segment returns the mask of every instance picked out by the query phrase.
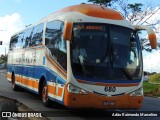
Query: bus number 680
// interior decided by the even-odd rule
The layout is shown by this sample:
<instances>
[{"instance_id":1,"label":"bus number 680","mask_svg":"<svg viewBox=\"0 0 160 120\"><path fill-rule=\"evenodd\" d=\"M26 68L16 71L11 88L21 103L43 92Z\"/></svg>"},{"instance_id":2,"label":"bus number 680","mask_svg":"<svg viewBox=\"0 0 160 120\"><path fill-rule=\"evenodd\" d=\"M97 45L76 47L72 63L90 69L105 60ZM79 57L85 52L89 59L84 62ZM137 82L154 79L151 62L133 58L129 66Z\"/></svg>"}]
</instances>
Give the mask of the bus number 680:
<instances>
[{"instance_id":1,"label":"bus number 680","mask_svg":"<svg viewBox=\"0 0 160 120\"><path fill-rule=\"evenodd\" d=\"M108 86L110 87L106 86L104 89L105 92L115 92L116 91L116 87L112 87Z\"/></svg>"}]
</instances>

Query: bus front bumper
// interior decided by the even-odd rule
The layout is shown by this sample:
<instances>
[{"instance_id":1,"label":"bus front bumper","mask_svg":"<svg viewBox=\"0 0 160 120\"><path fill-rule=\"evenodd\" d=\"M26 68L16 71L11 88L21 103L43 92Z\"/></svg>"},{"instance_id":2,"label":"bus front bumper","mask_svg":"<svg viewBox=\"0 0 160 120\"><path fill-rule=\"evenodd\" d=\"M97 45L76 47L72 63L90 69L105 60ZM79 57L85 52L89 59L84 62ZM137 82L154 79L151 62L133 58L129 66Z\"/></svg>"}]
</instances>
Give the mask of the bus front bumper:
<instances>
[{"instance_id":1,"label":"bus front bumper","mask_svg":"<svg viewBox=\"0 0 160 120\"><path fill-rule=\"evenodd\" d=\"M87 108L104 109L137 109L141 108L144 96L130 96L130 94L126 94L118 96L104 96L93 93L91 93L91 92L85 95L79 94L75 94L71 93L66 90L65 92L64 101L66 107L73 108Z\"/></svg>"}]
</instances>

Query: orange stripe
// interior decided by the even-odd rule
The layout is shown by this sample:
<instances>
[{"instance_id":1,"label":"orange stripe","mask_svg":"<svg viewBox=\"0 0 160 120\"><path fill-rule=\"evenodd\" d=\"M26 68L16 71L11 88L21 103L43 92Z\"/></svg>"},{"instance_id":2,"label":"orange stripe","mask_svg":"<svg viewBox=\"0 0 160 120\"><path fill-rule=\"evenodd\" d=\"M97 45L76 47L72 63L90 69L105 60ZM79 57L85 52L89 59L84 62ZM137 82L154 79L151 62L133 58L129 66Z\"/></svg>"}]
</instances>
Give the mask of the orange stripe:
<instances>
[{"instance_id":1,"label":"orange stripe","mask_svg":"<svg viewBox=\"0 0 160 120\"><path fill-rule=\"evenodd\" d=\"M48 85L48 93L49 93L54 95L55 93L56 87L54 86Z\"/></svg>"},{"instance_id":2,"label":"orange stripe","mask_svg":"<svg viewBox=\"0 0 160 120\"><path fill-rule=\"evenodd\" d=\"M18 82L20 82L21 77L20 76L16 76L16 79L14 79Z\"/></svg>"},{"instance_id":3,"label":"orange stripe","mask_svg":"<svg viewBox=\"0 0 160 120\"><path fill-rule=\"evenodd\" d=\"M73 12L73 11L82 13L83 14L94 17L109 19L118 20L122 20L124 19L120 13L114 10L104 7L100 6L101 5L97 5L89 4L91 5L87 4L80 4L82 5L77 5L68 7L58 11L56 12Z\"/></svg>"},{"instance_id":4,"label":"orange stripe","mask_svg":"<svg viewBox=\"0 0 160 120\"><path fill-rule=\"evenodd\" d=\"M59 66L57 62L50 57L50 56L46 54L47 58L48 59L53 62L56 67L60 69L58 70L62 70L61 71L65 76L67 74L66 71L63 71L65 70L60 67L62 66Z\"/></svg>"},{"instance_id":5,"label":"orange stripe","mask_svg":"<svg viewBox=\"0 0 160 120\"><path fill-rule=\"evenodd\" d=\"M25 78L21 78L20 84L21 83L27 86L28 80Z\"/></svg>"},{"instance_id":6,"label":"orange stripe","mask_svg":"<svg viewBox=\"0 0 160 120\"><path fill-rule=\"evenodd\" d=\"M58 94L55 95L62 97L63 89L64 88L58 88Z\"/></svg>"},{"instance_id":7,"label":"orange stripe","mask_svg":"<svg viewBox=\"0 0 160 120\"><path fill-rule=\"evenodd\" d=\"M39 82L34 81L34 88L38 89L39 85Z\"/></svg>"},{"instance_id":8,"label":"orange stripe","mask_svg":"<svg viewBox=\"0 0 160 120\"><path fill-rule=\"evenodd\" d=\"M109 86L120 87L124 87L137 86L140 84L138 83L125 83L121 84L107 83L100 83L96 82L98 83L92 82L94 83L89 85L93 85L104 86ZM81 83L88 84L90 84L88 82L81 80L78 79L77 81Z\"/></svg>"},{"instance_id":9,"label":"orange stripe","mask_svg":"<svg viewBox=\"0 0 160 120\"><path fill-rule=\"evenodd\" d=\"M28 79L28 86L30 86L34 88L38 89L38 82L35 81L30 79L29 81Z\"/></svg>"},{"instance_id":10,"label":"orange stripe","mask_svg":"<svg viewBox=\"0 0 160 120\"><path fill-rule=\"evenodd\" d=\"M62 74L60 70L53 65L53 63L51 63L48 59L48 61L58 72L60 74L66 79L68 78L63 74Z\"/></svg>"},{"instance_id":11,"label":"orange stripe","mask_svg":"<svg viewBox=\"0 0 160 120\"><path fill-rule=\"evenodd\" d=\"M61 97L62 97L63 90L64 89L59 87L58 90L58 94L56 94L56 87L54 86L48 85L48 93Z\"/></svg>"},{"instance_id":12,"label":"orange stripe","mask_svg":"<svg viewBox=\"0 0 160 120\"><path fill-rule=\"evenodd\" d=\"M30 79L29 81L29 79L18 76L16 76L16 81L27 86L32 87L38 89L39 82L37 82L33 80Z\"/></svg>"}]
</instances>

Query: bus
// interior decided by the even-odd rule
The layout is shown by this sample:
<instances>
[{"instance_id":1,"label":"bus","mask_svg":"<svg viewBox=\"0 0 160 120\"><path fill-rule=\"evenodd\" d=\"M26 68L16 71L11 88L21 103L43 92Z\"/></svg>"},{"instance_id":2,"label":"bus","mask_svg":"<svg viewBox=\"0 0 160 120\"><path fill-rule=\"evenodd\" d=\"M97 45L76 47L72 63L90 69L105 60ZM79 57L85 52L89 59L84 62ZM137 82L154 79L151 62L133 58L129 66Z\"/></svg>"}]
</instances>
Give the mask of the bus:
<instances>
[{"instance_id":1,"label":"bus","mask_svg":"<svg viewBox=\"0 0 160 120\"><path fill-rule=\"evenodd\" d=\"M143 95L143 90L142 86L143 82L143 70L142 49L138 35L138 30L146 30L148 34L148 38L152 49L156 49L157 44L156 39L156 35L152 29L143 25L133 25L128 21L118 12L109 8L103 7L99 5L89 4L81 4L64 8L49 15L38 22L15 34L11 38L9 47L7 78L12 84L13 90L17 90L21 87L40 95L43 103L45 106L49 106L51 101L59 103L69 108L84 108L107 109L139 109L142 105L144 96Z\"/></svg>"}]
</instances>

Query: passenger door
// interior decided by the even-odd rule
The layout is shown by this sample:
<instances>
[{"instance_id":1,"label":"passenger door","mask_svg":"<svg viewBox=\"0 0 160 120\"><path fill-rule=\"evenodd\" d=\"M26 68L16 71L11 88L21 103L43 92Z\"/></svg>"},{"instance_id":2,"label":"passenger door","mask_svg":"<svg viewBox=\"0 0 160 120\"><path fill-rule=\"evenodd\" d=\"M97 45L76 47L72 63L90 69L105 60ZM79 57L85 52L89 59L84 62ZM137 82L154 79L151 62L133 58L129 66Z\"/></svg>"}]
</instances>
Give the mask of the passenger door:
<instances>
[{"instance_id":1,"label":"passenger door","mask_svg":"<svg viewBox=\"0 0 160 120\"><path fill-rule=\"evenodd\" d=\"M63 67L64 65L66 70L66 66L67 61L61 62L63 61L63 57L65 58L66 61L66 43L63 39L62 34L63 36L63 29L64 23L61 21L51 21L46 24L46 29L45 40L45 44L46 46L49 50L55 65L56 66L54 66L57 71L56 70L56 75L55 80L51 81L54 83L54 88L56 89L53 89L52 93L54 93L54 98L58 99L58 101L59 99L60 101L59 96L61 92L61 90L59 89L61 85L64 81L61 79L65 79L61 77L65 76L63 75L65 70L63 70L63 69L62 65ZM64 57L64 53L65 53L65 57Z\"/></svg>"}]
</instances>

